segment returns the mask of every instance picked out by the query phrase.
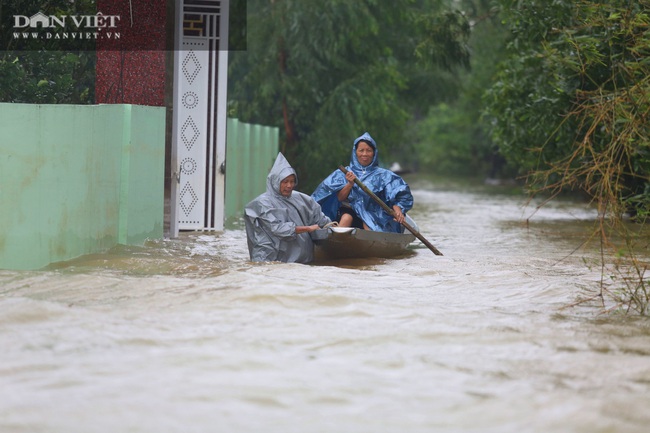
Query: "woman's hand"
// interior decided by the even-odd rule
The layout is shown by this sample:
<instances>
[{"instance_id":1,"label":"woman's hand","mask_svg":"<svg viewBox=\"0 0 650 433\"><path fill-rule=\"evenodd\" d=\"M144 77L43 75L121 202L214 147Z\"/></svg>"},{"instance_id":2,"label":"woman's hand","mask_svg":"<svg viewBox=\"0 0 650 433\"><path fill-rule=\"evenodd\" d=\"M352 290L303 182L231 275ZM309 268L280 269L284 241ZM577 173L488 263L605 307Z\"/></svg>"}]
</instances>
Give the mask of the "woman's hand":
<instances>
[{"instance_id":1,"label":"woman's hand","mask_svg":"<svg viewBox=\"0 0 650 433\"><path fill-rule=\"evenodd\" d=\"M400 207L398 205L394 205L393 207L394 215L394 220L399 223L402 224L405 220L405 216L402 211Z\"/></svg>"},{"instance_id":2,"label":"woman's hand","mask_svg":"<svg viewBox=\"0 0 650 433\"><path fill-rule=\"evenodd\" d=\"M356 179L356 175L350 170L345 174L345 177L348 182L342 189L337 192L337 197L340 202L346 201L354 185L354 180Z\"/></svg>"}]
</instances>

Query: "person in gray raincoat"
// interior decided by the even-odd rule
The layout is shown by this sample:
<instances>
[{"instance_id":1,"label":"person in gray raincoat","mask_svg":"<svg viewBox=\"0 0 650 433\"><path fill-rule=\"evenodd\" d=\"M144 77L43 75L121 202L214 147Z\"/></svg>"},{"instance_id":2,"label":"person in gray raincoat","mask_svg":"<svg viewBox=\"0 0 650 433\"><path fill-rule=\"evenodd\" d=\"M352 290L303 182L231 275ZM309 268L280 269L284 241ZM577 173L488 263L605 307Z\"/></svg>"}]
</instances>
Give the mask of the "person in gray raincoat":
<instances>
[{"instance_id":1,"label":"person in gray raincoat","mask_svg":"<svg viewBox=\"0 0 650 433\"><path fill-rule=\"evenodd\" d=\"M294 190L298 182L296 173L283 155L279 153L272 168L267 176L266 191L245 206L244 216L249 253L251 261L272 261L306 263L314 261L313 244L310 233L331 222L329 218L323 214L320 207L310 196Z\"/></svg>"},{"instance_id":2,"label":"person in gray raincoat","mask_svg":"<svg viewBox=\"0 0 650 433\"><path fill-rule=\"evenodd\" d=\"M317 187L312 196L321 206L324 213L333 220L339 220L339 226L345 227L349 226L383 232L404 232L401 224L405 219L405 214L413 207L413 197L407 183L398 175L379 166L378 151L376 141L366 132L354 141L351 159L347 175L339 170L335 170ZM354 182L356 177L377 196L394 210L395 218L386 213L377 203Z\"/></svg>"}]
</instances>

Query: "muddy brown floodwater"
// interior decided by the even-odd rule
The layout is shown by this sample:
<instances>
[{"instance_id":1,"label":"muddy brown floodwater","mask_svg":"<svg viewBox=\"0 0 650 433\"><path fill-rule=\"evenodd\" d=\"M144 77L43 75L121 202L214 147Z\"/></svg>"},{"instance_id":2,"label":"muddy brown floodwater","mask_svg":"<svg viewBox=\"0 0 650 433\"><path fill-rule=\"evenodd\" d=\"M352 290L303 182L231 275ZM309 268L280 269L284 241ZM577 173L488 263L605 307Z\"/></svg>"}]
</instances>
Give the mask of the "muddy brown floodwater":
<instances>
[{"instance_id":1,"label":"muddy brown floodwater","mask_svg":"<svg viewBox=\"0 0 650 433\"><path fill-rule=\"evenodd\" d=\"M411 213L423 233L445 256L436 256L416 240L407 257L309 265L249 263L243 229L238 228L219 233L183 233L179 239L152 241L141 247L120 247L104 254L86 256L37 271L0 271L0 431L13 433L216 432L428 432L646 432L650 423L650 326L646 318L604 313L594 304L571 305L598 288L599 267L588 265L599 253L580 248L594 223L595 213L586 205L561 201L542 209L526 224L533 209L524 207L522 197L420 184L413 184L416 205Z\"/></svg>"}]
</instances>

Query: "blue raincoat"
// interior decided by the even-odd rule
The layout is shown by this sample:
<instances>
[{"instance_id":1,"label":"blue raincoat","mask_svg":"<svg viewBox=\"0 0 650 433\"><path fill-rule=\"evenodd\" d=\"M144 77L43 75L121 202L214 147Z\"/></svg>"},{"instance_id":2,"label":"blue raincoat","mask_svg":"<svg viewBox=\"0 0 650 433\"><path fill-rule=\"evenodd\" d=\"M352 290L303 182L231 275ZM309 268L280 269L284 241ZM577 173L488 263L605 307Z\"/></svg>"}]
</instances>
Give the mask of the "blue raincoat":
<instances>
[{"instance_id":1,"label":"blue raincoat","mask_svg":"<svg viewBox=\"0 0 650 433\"><path fill-rule=\"evenodd\" d=\"M266 180L267 191L245 205L244 216L250 260L255 261L273 261L307 263L313 261L313 243L309 233L296 234L296 226L308 226L317 224L321 227L331 221L324 215L320 207L310 196L294 190L290 197L284 197L280 192L280 183L287 177L291 175L297 176L295 171L280 152Z\"/></svg>"},{"instance_id":2,"label":"blue raincoat","mask_svg":"<svg viewBox=\"0 0 650 433\"><path fill-rule=\"evenodd\" d=\"M357 178L390 207L397 205L401 208L404 214L413 207L413 198L409 186L401 177L389 170L379 167L377 146L373 138L366 132L355 140L352 150L352 156L350 165L347 169L353 171ZM402 226L389 215L366 193L355 183L347 199L350 205L371 230L389 232L403 232ZM325 215L335 221L340 204L336 194L348 183L343 171L337 170L332 173L317 187L312 196L320 205ZM361 141L365 141L374 148L374 156L372 161L366 168L360 164L356 155L356 146Z\"/></svg>"}]
</instances>

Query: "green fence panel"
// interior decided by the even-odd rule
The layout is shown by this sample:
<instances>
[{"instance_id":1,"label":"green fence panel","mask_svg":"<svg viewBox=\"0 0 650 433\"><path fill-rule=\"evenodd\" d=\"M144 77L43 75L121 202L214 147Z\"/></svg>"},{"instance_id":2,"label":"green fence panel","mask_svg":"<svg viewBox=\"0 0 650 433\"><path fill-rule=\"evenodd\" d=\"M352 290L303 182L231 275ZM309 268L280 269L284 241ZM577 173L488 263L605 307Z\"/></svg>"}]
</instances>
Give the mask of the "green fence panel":
<instances>
[{"instance_id":1,"label":"green fence panel","mask_svg":"<svg viewBox=\"0 0 650 433\"><path fill-rule=\"evenodd\" d=\"M225 211L226 221L230 222L241 217L246 204L260 194L266 191L266 178L278 153L279 135L279 128L249 124L230 118L227 123L226 168L226 198Z\"/></svg>"},{"instance_id":2,"label":"green fence panel","mask_svg":"<svg viewBox=\"0 0 650 433\"><path fill-rule=\"evenodd\" d=\"M165 115L164 108L123 105L107 105L91 106L12 104L2 103L0 107L0 251L0 269L37 269L54 262L70 259L81 255L105 251L119 243L140 244L147 238L162 237L164 176L164 149Z\"/></svg>"},{"instance_id":3,"label":"green fence panel","mask_svg":"<svg viewBox=\"0 0 650 433\"><path fill-rule=\"evenodd\" d=\"M263 140L265 144L262 154L263 154L262 166L265 168L261 170L264 173L268 173L272 167L274 163L278 153L279 149L278 142L279 144L279 135L277 129L266 128L262 131L263 135ZM264 184L266 181L266 176L264 176Z\"/></svg>"},{"instance_id":4,"label":"green fence panel","mask_svg":"<svg viewBox=\"0 0 650 433\"><path fill-rule=\"evenodd\" d=\"M261 154L264 148L264 144L261 140L262 138L261 133L262 125L251 125L251 134L250 165L246 174L251 180L251 188L250 197L253 198L266 191L265 181L268 171L263 171L263 160Z\"/></svg>"},{"instance_id":5,"label":"green fence panel","mask_svg":"<svg viewBox=\"0 0 650 433\"><path fill-rule=\"evenodd\" d=\"M243 193L241 199L241 203L247 203L252 195L252 185L253 183L250 177L247 173L250 167L251 149L251 132L250 125L240 122L239 126L240 130L240 137L239 141L240 147L238 150L242 152L242 164L241 169L238 174L240 180L243 184ZM237 210L239 214L243 210L243 206L240 206Z\"/></svg>"},{"instance_id":6,"label":"green fence panel","mask_svg":"<svg viewBox=\"0 0 650 433\"><path fill-rule=\"evenodd\" d=\"M163 231L164 208L165 142L165 113L164 108L147 106L125 106L125 115L129 111L130 127L123 143L122 162L123 172L125 168L125 158L128 154L128 182L123 181L122 185L128 185L122 196L124 205L119 208L127 213L126 225L120 224L120 236L119 243L129 245L140 245L147 239L161 238Z\"/></svg>"},{"instance_id":7,"label":"green fence panel","mask_svg":"<svg viewBox=\"0 0 650 433\"><path fill-rule=\"evenodd\" d=\"M242 168L241 153L236 151L238 146L239 136L238 119L228 118L227 123L226 154L227 156L225 179L225 186L226 190L225 199L225 207L226 211L241 208L240 204L243 191L243 186L241 182L238 182L238 173L241 173ZM226 219L232 215L225 214Z\"/></svg>"}]
</instances>

